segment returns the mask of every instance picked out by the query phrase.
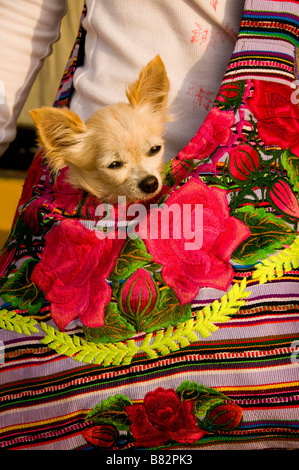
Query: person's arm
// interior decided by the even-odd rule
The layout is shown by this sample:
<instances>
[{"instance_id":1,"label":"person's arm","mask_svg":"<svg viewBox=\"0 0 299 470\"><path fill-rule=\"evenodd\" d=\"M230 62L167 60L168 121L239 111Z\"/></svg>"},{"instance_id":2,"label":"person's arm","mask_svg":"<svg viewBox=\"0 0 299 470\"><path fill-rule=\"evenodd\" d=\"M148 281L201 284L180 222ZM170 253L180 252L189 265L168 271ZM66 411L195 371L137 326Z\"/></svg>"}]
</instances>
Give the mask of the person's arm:
<instances>
[{"instance_id":1,"label":"person's arm","mask_svg":"<svg viewBox=\"0 0 299 470\"><path fill-rule=\"evenodd\" d=\"M44 59L52 52L52 45L59 37L61 20L66 12L67 0L19 0L15 1L9 0L2 0L0 4L0 110L0 156L4 153L10 143L14 140L16 133L16 122Z\"/></svg>"}]
</instances>

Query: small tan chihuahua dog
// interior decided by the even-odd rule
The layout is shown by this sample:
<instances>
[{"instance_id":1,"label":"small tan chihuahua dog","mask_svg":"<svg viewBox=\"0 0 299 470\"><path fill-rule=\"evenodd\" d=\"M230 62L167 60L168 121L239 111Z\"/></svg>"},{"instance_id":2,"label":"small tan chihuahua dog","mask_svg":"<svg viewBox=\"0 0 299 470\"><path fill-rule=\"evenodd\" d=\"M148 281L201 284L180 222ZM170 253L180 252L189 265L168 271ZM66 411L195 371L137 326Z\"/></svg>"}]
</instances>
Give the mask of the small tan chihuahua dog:
<instances>
[{"instance_id":1,"label":"small tan chihuahua dog","mask_svg":"<svg viewBox=\"0 0 299 470\"><path fill-rule=\"evenodd\" d=\"M137 81L127 87L126 93L129 103L121 103L104 107L96 112L84 123L78 115L67 108L44 107L30 111L36 125L39 145L43 146L49 166L55 175L61 168L68 167L67 180L73 187L83 189L103 202L116 203L119 196L125 196L129 203L150 199L159 193L162 187L161 171L163 162L164 142L162 137L165 124L170 119L167 106L169 83L164 64L159 55L157 56L142 69Z\"/></svg>"}]
</instances>

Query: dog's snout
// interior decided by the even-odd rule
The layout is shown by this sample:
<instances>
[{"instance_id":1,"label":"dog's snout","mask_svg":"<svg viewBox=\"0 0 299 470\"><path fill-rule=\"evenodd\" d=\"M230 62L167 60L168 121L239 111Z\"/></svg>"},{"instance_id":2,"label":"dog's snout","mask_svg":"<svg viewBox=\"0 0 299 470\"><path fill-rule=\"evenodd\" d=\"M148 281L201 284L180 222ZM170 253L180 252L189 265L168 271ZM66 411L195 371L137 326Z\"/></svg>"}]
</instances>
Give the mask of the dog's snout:
<instances>
[{"instance_id":1,"label":"dog's snout","mask_svg":"<svg viewBox=\"0 0 299 470\"><path fill-rule=\"evenodd\" d=\"M150 175L143 179L139 184L140 189L144 192L150 194L150 193L154 193L158 188L159 184L158 179L154 176Z\"/></svg>"}]
</instances>

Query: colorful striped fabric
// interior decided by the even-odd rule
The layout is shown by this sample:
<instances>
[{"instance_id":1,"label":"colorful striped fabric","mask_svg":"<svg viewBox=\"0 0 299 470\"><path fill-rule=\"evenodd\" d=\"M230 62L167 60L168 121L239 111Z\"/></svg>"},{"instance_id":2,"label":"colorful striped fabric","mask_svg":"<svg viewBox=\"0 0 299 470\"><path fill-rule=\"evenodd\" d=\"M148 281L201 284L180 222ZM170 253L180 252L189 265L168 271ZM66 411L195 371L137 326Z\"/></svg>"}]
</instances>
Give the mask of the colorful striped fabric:
<instances>
[{"instance_id":1,"label":"colorful striped fabric","mask_svg":"<svg viewBox=\"0 0 299 470\"><path fill-rule=\"evenodd\" d=\"M250 78L265 79L276 82L285 83L291 83L294 79L293 75L296 58L294 54L294 48L298 47L299 24L298 19L298 2L255 2L245 2L248 7L245 7L241 24L238 41L225 75L224 81L236 81L244 78Z\"/></svg>"},{"instance_id":2,"label":"colorful striped fabric","mask_svg":"<svg viewBox=\"0 0 299 470\"><path fill-rule=\"evenodd\" d=\"M173 162L178 174L190 158L201 158L214 119L222 139L230 128L230 143L240 139L240 145L229 147L228 139L213 148L191 175L201 179L210 188L226 188L231 210L251 229L251 238L234 252L234 259L230 261L235 274L228 292L211 287L202 288L191 304L192 316L178 323L150 332L140 332L133 337L116 343L93 343L84 339L81 322L72 322L64 333L55 328L47 301L35 314L25 314L4 296L0 311L0 424L0 447L6 449L63 450L105 448L113 449L182 450L299 448L299 245L297 234L299 213L298 198L298 152L296 139L287 127L278 133L279 123L273 117L282 102L284 112L278 119L292 119L290 127L299 124L299 111L291 100L296 78L295 60L298 43L299 2L257 1L247 0L238 41L213 109L197 134ZM71 80L80 45L78 39L65 74L56 107L68 103L71 92ZM15 261L12 274L18 272L26 245L25 229L21 243L1 255L0 271ZM32 252L38 252L41 240L36 236ZM192 180L188 178L176 184L182 188ZM233 116L230 127L220 127ZM45 225L49 214L42 212ZM267 117L271 123L272 134L267 126ZM268 105L260 109L266 96Z\"/></svg>"}]
</instances>

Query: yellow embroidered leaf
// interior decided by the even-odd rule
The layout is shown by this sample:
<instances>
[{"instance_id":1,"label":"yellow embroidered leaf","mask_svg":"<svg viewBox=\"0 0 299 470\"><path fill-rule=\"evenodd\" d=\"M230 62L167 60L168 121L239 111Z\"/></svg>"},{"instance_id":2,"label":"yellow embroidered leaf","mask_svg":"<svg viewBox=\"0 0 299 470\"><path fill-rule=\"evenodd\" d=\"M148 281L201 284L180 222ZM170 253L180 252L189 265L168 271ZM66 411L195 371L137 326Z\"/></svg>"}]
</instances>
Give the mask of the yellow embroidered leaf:
<instances>
[{"instance_id":1,"label":"yellow embroidered leaf","mask_svg":"<svg viewBox=\"0 0 299 470\"><path fill-rule=\"evenodd\" d=\"M258 279L260 284L280 278L287 272L291 271L299 267L299 237L297 237L291 245L278 253L258 263L255 267L256 269L252 276L253 279Z\"/></svg>"},{"instance_id":2,"label":"yellow embroidered leaf","mask_svg":"<svg viewBox=\"0 0 299 470\"><path fill-rule=\"evenodd\" d=\"M240 284L234 284L230 291L221 298L220 301L216 300L210 305L205 307L199 312L197 313L196 318L195 330L204 338L208 337L213 332L219 328L215 323L222 323L230 320L231 316L237 313L242 305L246 302L242 299L248 298L251 292L245 292L246 286L246 279L244 278Z\"/></svg>"},{"instance_id":3,"label":"yellow embroidered leaf","mask_svg":"<svg viewBox=\"0 0 299 470\"><path fill-rule=\"evenodd\" d=\"M20 334L22 333L28 336L32 333L38 333L39 331L35 326L38 322L28 316L24 317L18 314L14 311L8 311L5 309L0 311L0 328L6 329L10 331L14 331Z\"/></svg>"}]
</instances>

